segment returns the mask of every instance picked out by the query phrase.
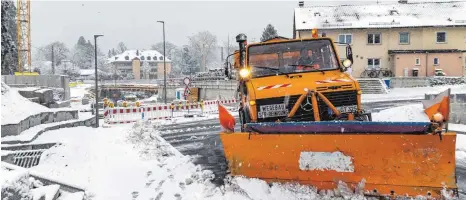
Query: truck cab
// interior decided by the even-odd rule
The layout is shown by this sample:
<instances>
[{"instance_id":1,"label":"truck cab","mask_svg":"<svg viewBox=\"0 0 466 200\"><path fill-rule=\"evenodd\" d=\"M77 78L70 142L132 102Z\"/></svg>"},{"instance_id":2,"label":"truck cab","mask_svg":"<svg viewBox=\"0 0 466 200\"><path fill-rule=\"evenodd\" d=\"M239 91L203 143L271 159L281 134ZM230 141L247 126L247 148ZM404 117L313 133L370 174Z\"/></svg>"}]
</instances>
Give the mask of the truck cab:
<instances>
[{"instance_id":1,"label":"truck cab","mask_svg":"<svg viewBox=\"0 0 466 200\"><path fill-rule=\"evenodd\" d=\"M234 55L235 59L234 68L239 72L237 77L240 102L239 116L242 125L252 122L271 122L290 121L294 122L313 121L355 120L364 121L371 121L370 113L365 113L361 108L361 92L358 82L345 72L352 63L351 47L347 44L347 59L340 61L334 43L331 38L313 36L313 38L303 39L285 39L281 38L259 43L247 44L247 37L243 34L239 34L236 38L240 48ZM227 73L233 71L230 66L230 69L226 69Z\"/></svg>"}]
</instances>

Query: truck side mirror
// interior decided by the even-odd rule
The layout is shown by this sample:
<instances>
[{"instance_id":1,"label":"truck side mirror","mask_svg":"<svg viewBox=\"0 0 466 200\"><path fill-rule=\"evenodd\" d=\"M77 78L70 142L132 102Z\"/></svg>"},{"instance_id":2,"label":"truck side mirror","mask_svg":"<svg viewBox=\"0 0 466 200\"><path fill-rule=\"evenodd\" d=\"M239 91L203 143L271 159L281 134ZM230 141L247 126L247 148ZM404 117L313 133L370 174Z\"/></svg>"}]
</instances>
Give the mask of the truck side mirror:
<instances>
[{"instance_id":1,"label":"truck side mirror","mask_svg":"<svg viewBox=\"0 0 466 200\"><path fill-rule=\"evenodd\" d=\"M350 45L348 44L347 43L346 50L346 55L347 59L351 61L352 64L353 62L353 58L352 49Z\"/></svg>"},{"instance_id":2,"label":"truck side mirror","mask_svg":"<svg viewBox=\"0 0 466 200\"><path fill-rule=\"evenodd\" d=\"M229 61L227 61L225 62L224 71L225 77L229 80L231 80L231 74L230 69L229 65L230 67Z\"/></svg>"}]
</instances>

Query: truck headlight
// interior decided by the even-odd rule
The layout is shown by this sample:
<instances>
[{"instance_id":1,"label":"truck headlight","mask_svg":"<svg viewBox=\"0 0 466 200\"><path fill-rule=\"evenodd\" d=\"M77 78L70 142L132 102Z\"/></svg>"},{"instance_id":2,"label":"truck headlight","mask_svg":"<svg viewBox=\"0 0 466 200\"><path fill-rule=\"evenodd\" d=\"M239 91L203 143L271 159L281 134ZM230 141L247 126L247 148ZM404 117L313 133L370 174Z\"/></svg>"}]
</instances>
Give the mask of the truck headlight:
<instances>
[{"instance_id":1,"label":"truck headlight","mask_svg":"<svg viewBox=\"0 0 466 200\"><path fill-rule=\"evenodd\" d=\"M246 78L250 75L250 71L246 68L242 68L239 73L242 78Z\"/></svg>"},{"instance_id":2,"label":"truck headlight","mask_svg":"<svg viewBox=\"0 0 466 200\"><path fill-rule=\"evenodd\" d=\"M352 61L348 59L345 59L342 63L345 68L347 68L351 66L352 65Z\"/></svg>"}]
</instances>

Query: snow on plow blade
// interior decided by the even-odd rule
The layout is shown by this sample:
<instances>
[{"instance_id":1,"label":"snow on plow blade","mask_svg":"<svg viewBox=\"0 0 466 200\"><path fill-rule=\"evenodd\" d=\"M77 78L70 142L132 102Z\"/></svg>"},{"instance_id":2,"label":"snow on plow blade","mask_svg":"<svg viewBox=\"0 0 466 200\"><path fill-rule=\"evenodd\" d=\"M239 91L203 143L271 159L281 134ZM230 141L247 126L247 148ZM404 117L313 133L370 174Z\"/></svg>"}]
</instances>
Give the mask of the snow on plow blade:
<instances>
[{"instance_id":1,"label":"snow on plow blade","mask_svg":"<svg viewBox=\"0 0 466 200\"><path fill-rule=\"evenodd\" d=\"M224 133L220 134L228 164L232 175L241 175L253 178L258 178L271 182L297 182L314 186L320 189L332 189L337 187L338 181L342 181L354 188L365 178L365 194L372 196L423 196L440 197L442 189L457 191L455 172L455 151L456 133L448 132L443 135L442 141L438 135L425 134L427 123L351 122L312 122L289 123L247 124L252 133ZM290 131L300 131L294 134ZM368 132L371 128L375 132Z\"/></svg>"}]
</instances>

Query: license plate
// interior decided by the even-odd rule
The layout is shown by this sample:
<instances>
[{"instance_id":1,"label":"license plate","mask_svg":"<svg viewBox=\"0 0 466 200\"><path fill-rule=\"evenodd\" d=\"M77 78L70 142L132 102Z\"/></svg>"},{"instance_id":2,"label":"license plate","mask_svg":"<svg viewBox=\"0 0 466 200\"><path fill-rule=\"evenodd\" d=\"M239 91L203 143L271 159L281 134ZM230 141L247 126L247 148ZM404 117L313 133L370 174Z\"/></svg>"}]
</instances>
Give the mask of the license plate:
<instances>
[{"instance_id":1,"label":"license plate","mask_svg":"<svg viewBox=\"0 0 466 200\"><path fill-rule=\"evenodd\" d=\"M259 107L258 118L268 118L273 117L286 116L288 113L288 111L285 104L273 104L269 105L263 105Z\"/></svg>"},{"instance_id":2,"label":"license plate","mask_svg":"<svg viewBox=\"0 0 466 200\"><path fill-rule=\"evenodd\" d=\"M340 106L335 108L339 111L341 112L339 113L351 113L356 111L357 110L357 106L355 105L353 106ZM329 107L328 110L329 114L333 114L333 112Z\"/></svg>"}]
</instances>

